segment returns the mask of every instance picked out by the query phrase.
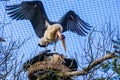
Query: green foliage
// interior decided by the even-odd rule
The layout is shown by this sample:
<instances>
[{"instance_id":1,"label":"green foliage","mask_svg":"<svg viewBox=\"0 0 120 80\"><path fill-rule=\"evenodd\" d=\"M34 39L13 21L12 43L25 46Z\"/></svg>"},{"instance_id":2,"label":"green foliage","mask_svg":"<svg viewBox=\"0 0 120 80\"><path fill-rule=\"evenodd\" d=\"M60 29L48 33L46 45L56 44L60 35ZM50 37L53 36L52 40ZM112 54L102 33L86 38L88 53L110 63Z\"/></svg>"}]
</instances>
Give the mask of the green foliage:
<instances>
[{"instance_id":1,"label":"green foliage","mask_svg":"<svg viewBox=\"0 0 120 80\"><path fill-rule=\"evenodd\" d=\"M104 63L101 63L101 67L104 72L106 73L110 68L110 62L108 61Z\"/></svg>"},{"instance_id":2,"label":"green foliage","mask_svg":"<svg viewBox=\"0 0 120 80\"><path fill-rule=\"evenodd\" d=\"M103 71L103 72L107 73L106 72L111 69L112 71L113 69L113 73L114 71L117 75L113 77L112 76L112 80L117 80L115 79L120 80L120 38L118 37L117 36L117 40L112 40L112 41L114 45L113 46L114 50L113 54L114 52L115 56L113 59L100 64L101 68ZM103 79L95 79L98 80L105 80Z\"/></svg>"},{"instance_id":3,"label":"green foliage","mask_svg":"<svg viewBox=\"0 0 120 80\"><path fill-rule=\"evenodd\" d=\"M114 52L116 56L113 60L111 64L112 68L111 69L119 75L120 75L120 39L118 35L117 40L114 40L112 41L114 44L113 48L114 46Z\"/></svg>"},{"instance_id":4,"label":"green foliage","mask_svg":"<svg viewBox=\"0 0 120 80\"><path fill-rule=\"evenodd\" d=\"M101 77L102 78L97 78L93 80L105 80L105 78Z\"/></svg>"}]
</instances>

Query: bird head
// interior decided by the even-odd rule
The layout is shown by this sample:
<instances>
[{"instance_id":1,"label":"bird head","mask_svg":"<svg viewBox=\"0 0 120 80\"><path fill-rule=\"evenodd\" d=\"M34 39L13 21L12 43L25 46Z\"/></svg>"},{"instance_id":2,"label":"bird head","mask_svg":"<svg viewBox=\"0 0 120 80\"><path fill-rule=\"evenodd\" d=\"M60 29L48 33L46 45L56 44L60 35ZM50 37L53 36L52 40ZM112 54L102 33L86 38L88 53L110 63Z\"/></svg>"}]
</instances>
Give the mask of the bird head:
<instances>
[{"instance_id":1,"label":"bird head","mask_svg":"<svg viewBox=\"0 0 120 80\"><path fill-rule=\"evenodd\" d=\"M64 63L64 57L65 59L64 55L60 54L54 54L53 57L53 63L57 63L61 64Z\"/></svg>"},{"instance_id":2,"label":"bird head","mask_svg":"<svg viewBox=\"0 0 120 80\"><path fill-rule=\"evenodd\" d=\"M63 29L61 25L57 23L53 25L54 29L55 32L56 30L56 34L62 43L62 45L65 51L66 51L65 36L62 34Z\"/></svg>"},{"instance_id":3,"label":"bird head","mask_svg":"<svg viewBox=\"0 0 120 80\"><path fill-rule=\"evenodd\" d=\"M57 23L50 25L52 24L50 24L46 21L47 30L45 31L44 35L44 39L45 39L46 39L47 42L51 43L52 41L56 41L55 42L59 39L62 43L64 50L66 51L65 38L65 37L62 33L63 29L61 25ZM42 41L42 42L39 43L44 43L45 40ZM45 43L46 43L46 42L45 41Z\"/></svg>"},{"instance_id":4,"label":"bird head","mask_svg":"<svg viewBox=\"0 0 120 80\"><path fill-rule=\"evenodd\" d=\"M52 40L53 38L55 39L54 41L57 41L59 39L62 42L62 45L65 51L66 51L65 36L62 34L63 29L61 25L57 23L51 25L50 24L47 24L47 26L48 27L46 32L47 33L46 36L47 36L47 38L49 38L49 39L51 38ZM48 33L50 33L48 34ZM49 37L51 37L49 38Z\"/></svg>"},{"instance_id":5,"label":"bird head","mask_svg":"<svg viewBox=\"0 0 120 80\"><path fill-rule=\"evenodd\" d=\"M52 25L54 31L55 31L59 30L62 34L63 29L61 25L57 23Z\"/></svg>"}]
</instances>

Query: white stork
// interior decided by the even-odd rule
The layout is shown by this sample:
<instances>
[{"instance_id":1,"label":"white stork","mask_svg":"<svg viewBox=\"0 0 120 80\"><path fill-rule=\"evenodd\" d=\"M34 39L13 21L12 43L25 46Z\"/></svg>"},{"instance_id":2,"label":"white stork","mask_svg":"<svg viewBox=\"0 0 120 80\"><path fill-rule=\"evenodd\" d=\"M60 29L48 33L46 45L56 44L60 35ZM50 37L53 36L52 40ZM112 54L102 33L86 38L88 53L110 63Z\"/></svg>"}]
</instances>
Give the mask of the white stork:
<instances>
[{"instance_id":1,"label":"white stork","mask_svg":"<svg viewBox=\"0 0 120 80\"><path fill-rule=\"evenodd\" d=\"M31 23L37 36L40 38L39 44L41 47L45 47L46 46L50 43L55 42L56 45L56 42L60 39L62 42L63 46L66 52L66 47L64 39L66 37L61 33L67 31L68 31L68 30L78 34L78 35L83 36L87 35L89 30L91 30L91 26L87 23L82 20L74 11L71 11L71 10L66 13L59 21L55 22L51 22L48 18L46 14L45 10L41 1L24 1L21 3L16 5L6 6L6 10L10 11L8 13L12 19L21 20L30 20ZM54 50L56 50L56 46L55 45Z\"/></svg>"}]
</instances>

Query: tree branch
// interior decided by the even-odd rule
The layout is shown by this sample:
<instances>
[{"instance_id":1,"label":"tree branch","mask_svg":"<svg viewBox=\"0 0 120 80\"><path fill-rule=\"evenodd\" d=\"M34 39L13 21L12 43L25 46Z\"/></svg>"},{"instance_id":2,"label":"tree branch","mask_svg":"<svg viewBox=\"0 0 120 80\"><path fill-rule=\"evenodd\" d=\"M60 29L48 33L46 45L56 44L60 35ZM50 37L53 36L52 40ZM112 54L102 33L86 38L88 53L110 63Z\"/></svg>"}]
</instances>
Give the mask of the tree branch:
<instances>
[{"instance_id":1,"label":"tree branch","mask_svg":"<svg viewBox=\"0 0 120 80\"><path fill-rule=\"evenodd\" d=\"M92 68L96 66L102 62L108 59L113 59L111 58L115 57L114 53L108 53L107 55L103 56L103 57L98 59L94 61L89 65L88 66L88 67L80 71L76 71L68 72L66 74L71 76L75 76L86 75L88 72L89 74L89 72Z\"/></svg>"}]
</instances>

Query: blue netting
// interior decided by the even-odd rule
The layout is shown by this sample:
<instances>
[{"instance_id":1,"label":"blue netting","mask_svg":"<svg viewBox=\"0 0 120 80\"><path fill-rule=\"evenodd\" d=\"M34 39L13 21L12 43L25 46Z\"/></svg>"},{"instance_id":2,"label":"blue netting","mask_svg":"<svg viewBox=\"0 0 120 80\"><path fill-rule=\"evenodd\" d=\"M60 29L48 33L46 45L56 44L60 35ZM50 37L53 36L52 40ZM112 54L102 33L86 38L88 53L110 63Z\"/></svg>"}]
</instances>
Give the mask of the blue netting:
<instances>
[{"instance_id":1,"label":"blue netting","mask_svg":"<svg viewBox=\"0 0 120 80\"><path fill-rule=\"evenodd\" d=\"M72 10L76 12L82 19L88 23L93 27L98 30L102 30L105 26L105 23L110 21L112 29L117 28L119 31L120 27L120 1L118 0L40 0L42 1L45 8L46 12L48 16L51 21L58 21L67 11ZM25 54L25 60L26 60L35 55L40 51L45 49L43 48L38 47L38 40L39 40L34 31L30 22L25 20L19 21L13 20L7 16L9 15L6 14L5 7L7 5L11 5L20 3L26 0L11 0L9 1L0 1L0 11L1 9L0 16L0 21L1 31L0 36L2 36L7 40L5 41L10 42L12 38L12 40L18 40L22 41L29 38L29 39L20 50L19 53L19 55ZM60 42L57 43L57 51L64 54L68 57L76 58L75 57L75 52L79 55L78 59L79 63L82 63L80 62L85 60L81 59L84 55L82 54L84 54L82 50L83 50L84 43L86 39L86 37L82 37L70 32L65 32L67 49L67 52L64 52L63 48ZM53 45L49 45L51 46L48 46L48 49L53 49ZM100 35L95 35L95 39L96 38ZM9 23L8 24L4 26L5 23ZM97 40L93 41L96 42L97 42ZM4 33L1 32L4 31Z\"/></svg>"}]
</instances>

